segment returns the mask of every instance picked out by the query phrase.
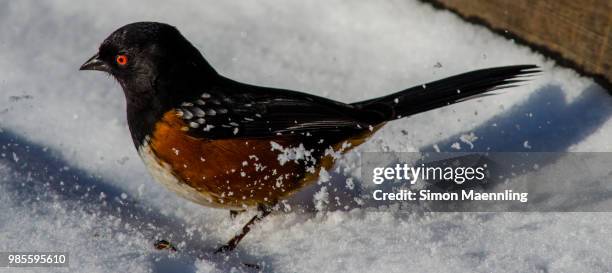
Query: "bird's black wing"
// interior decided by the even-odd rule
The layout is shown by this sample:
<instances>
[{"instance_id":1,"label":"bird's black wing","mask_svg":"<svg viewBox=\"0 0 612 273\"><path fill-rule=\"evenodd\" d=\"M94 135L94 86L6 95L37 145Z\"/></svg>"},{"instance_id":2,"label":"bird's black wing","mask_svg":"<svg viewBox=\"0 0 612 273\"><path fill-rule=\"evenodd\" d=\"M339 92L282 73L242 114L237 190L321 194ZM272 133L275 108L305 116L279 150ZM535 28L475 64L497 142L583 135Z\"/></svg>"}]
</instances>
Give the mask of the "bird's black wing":
<instances>
[{"instance_id":1,"label":"bird's black wing","mask_svg":"<svg viewBox=\"0 0 612 273\"><path fill-rule=\"evenodd\" d=\"M363 131L376 124L372 114L356 108L350 105L299 92L246 85L228 80L225 84L212 87L202 92L199 97L181 104L177 111L187 124L191 136L210 139L247 138L284 135L325 136L336 134L346 135Z\"/></svg>"}]
</instances>

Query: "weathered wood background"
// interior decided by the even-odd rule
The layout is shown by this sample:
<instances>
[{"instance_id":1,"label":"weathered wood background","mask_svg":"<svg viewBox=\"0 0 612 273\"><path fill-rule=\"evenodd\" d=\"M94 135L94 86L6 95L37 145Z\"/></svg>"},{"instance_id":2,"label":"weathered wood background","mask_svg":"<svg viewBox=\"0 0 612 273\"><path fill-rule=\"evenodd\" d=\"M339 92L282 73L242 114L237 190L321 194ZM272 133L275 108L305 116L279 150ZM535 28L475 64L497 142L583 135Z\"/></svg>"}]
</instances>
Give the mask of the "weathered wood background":
<instances>
[{"instance_id":1,"label":"weathered wood background","mask_svg":"<svg viewBox=\"0 0 612 273\"><path fill-rule=\"evenodd\" d=\"M582 70L588 74L602 78L611 86L612 76L612 0L428 0L428 1L453 11L465 18L482 20L496 31L507 31L533 45L543 48L554 55L558 54L565 62Z\"/></svg>"}]
</instances>

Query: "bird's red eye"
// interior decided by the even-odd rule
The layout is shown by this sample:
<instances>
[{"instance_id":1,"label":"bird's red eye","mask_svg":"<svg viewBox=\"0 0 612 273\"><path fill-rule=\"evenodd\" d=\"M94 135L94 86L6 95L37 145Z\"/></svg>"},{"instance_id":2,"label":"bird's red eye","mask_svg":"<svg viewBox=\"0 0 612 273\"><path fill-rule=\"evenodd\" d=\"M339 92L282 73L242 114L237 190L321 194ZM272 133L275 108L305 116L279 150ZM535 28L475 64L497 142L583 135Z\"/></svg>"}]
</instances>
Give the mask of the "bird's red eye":
<instances>
[{"instance_id":1,"label":"bird's red eye","mask_svg":"<svg viewBox=\"0 0 612 273\"><path fill-rule=\"evenodd\" d=\"M124 65L126 65L128 61L128 59L126 55L117 55L116 58L116 63L123 66Z\"/></svg>"}]
</instances>

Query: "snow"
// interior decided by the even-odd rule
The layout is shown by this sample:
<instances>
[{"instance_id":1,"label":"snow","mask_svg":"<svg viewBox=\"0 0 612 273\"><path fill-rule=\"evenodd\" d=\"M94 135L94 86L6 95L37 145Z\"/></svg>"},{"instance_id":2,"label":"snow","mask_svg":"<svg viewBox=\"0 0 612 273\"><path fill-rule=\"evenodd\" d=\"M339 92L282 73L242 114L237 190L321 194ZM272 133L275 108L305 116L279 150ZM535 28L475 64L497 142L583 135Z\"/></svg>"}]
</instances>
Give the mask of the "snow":
<instances>
[{"instance_id":1,"label":"snow","mask_svg":"<svg viewBox=\"0 0 612 273\"><path fill-rule=\"evenodd\" d=\"M69 251L71 269L21 269L17 272L202 272L253 271L241 263L256 262L267 272L383 272L532 271L597 272L612 271L611 213L432 213L380 212L356 209L313 213L297 211L272 215L252 230L233 255L215 256L209 253L239 230L253 214L245 213L232 220L226 211L201 207L179 198L151 180L132 145L125 119L125 102L118 83L101 73L78 72L78 67L95 52L100 42L113 30L129 22L147 20L163 21L177 26L203 53L219 72L231 78L253 84L300 90L348 102L371 98L466 71L500 65L532 63L540 65L544 72L531 82L491 97L482 98L392 122L377 132L372 139L348 154L325 176L332 180L305 194L321 208L333 206L331 182L340 181L341 186L360 188L358 153L368 151L468 150L525 151L525 143L531 151L612 151L612 99L591 79L582 77L523 47L445 12L416 1L223 1L109 1L101 2L57 0L47 1L24 0L0 2L0 91L0 251ZM167 238L180 249L176 254L152 249L153 241ZM293 156L306 156L298 148Z\"/></svg>"}]
</instances>

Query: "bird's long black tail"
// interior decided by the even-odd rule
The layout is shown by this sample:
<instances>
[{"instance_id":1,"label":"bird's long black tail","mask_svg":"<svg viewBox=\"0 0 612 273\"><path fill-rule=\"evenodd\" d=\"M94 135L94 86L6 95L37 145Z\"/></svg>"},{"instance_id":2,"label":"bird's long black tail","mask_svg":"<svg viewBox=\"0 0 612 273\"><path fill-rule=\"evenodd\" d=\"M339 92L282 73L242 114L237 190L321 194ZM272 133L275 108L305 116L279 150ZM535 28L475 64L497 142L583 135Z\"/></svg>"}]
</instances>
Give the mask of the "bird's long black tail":
<instances>
[{"instance_id":1,"label":"bird's long black tail","mask_svg":"<svg viewBox=\"0 0 612 273\"><path fill-rule=\"evenodd\" d=\"M539 72L538 67L534 65L515 65L478 70L454 76L411 88L379 98L353 103L352 105L360 109L377 112L387 120L391 120L412 115L477 97L486 96L486 92L517 86L518 83L526 80L526 76Z\"/></svg>"}]
</instances>

